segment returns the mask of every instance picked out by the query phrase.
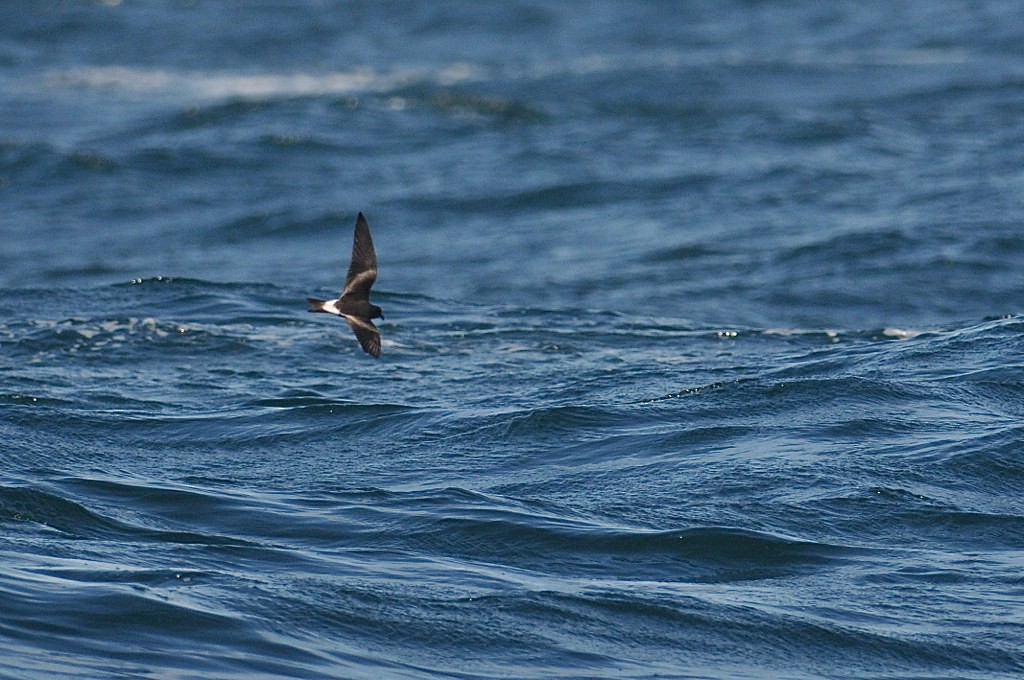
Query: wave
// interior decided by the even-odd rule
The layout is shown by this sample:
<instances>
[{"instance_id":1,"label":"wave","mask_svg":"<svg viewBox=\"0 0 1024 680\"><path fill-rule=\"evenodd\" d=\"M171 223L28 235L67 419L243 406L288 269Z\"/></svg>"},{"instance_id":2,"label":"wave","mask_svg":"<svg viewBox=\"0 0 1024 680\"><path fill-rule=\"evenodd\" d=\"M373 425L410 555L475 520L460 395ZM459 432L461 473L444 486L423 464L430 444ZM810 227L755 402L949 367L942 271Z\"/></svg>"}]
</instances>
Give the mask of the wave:
<instances>
[{"instance_id":1,"label":"wave","mask_svg":"<svg viewBox=\"0 0 1024 680\"><path fill-rule=\"evenodd\" d=\"M833 585L856 574L909 587L957 587L956 575L947 570L905 567L879 575L873 565L891 560L914 546L856 547L743 528L707 525L665 530L609 524L549 500L519 499L457 487L406 491L342 487L302 493L257 493L207 479L208 489L156 486L153 482L65 478L59 492L7 486L0 488L0 521L10 529L24 522L79 542L63 555L23 555L22 566L6 570L0 596L6 615L0 627L10 638L45 646L48 639L80 654L133 663L170 663L152 649L190 649L188 669L232 666L239 650L249 650L238 672L268 661L285 674L344 666L406 668L400 652L411 649L420 671L433 666L422 650L485 648L507 660L527 634L534 657L558 659L559 666L600 669L630 663L630 649L639 646L665 661L694 648L721 670L723 643L758 650L758 667L816 667L818 654L829 654L828 668L835 668L837 656L848 669L885 659L891 668L1016 668L1020 660L998 645L983 647L922 634L900 611L860 610L856 602L830 600ZM352 648L303 644L304 635L335 636L344 633ZM779 578L792 581L796 592L757 597ZM105 562L104 545L117 545L121 563ZM916 502L904 493L875 489L895 502ZM564 640L571 639L601 653L574 653ZM187 566L169 567L182 547L189 549ZM471 635L466 626L477 627L483 610L489 624ZM855 508L836 507L827 512L857 514ZM85 506L112 508L121 519ZM926 610L915 611L934 625L937 619ZM45 531L32 537L38 547L48 537ZM166 527L193 526L191 533ZM740 669L749 661L731 657Z\"/></svg>"},{"instance_id":2,"label":"wave","mask_svg":"<svg viewBox=\"0 0 1024 680\"><path fill-rule=\"evenodd\" d=\"M385 76L369 70L315 74L304 73L274 74L179 72L160 69L149 69L121 66L102 66L71 69L51 74L49 80L52 86L109 89L136 94L171 93L219 99L230 98L254 98L324 95L343 95L392 89L407 82L411 76Z\"/></svg>"},{"instance_id":3,"label":"wave","mask_svg":"<svg viewBox=\"0 0 1024 680\"><path fill-rule=\"evenodd\" d=\"M785 66L834 68L894 66L913 67L963 64L974 61L973 55L960 48L895 49L793 50L774 53L769 56L757 50L747 52L715 49L679 50L665 48L639 51L593 54L555 61L538 60L526 65L508 66L502 70L469 61L454 61L440 67L413 67L387 72L365 67L341 71L246 72L218 71L190 71L117 65L87 66L51 72L47 79L51 87L79 87L120 92L135 95L171 94L209 99L240 99L263 100L271 98L321 96L351 96L367 93L386 93L421 84L449 87L482 82L537 80L616 74L641 70L676 72L682 69L721 67L736 69Z\"/></svg>"},{"instance_id":4,"label":"wave","mask_svg":"<svg viewBox=\"0 0 1024 680\"><path fill-rule=\"evenodd\" d=\"M69 538L85 540L122 540L168 542L195 545L244 545L243 541L188 531L158 529L140 526L106 516L86 508L79 503L49 492L31 488L6 486L0 488L0 520L11 522L26 522L56 531Z\"/></svg>"}]
</instances>

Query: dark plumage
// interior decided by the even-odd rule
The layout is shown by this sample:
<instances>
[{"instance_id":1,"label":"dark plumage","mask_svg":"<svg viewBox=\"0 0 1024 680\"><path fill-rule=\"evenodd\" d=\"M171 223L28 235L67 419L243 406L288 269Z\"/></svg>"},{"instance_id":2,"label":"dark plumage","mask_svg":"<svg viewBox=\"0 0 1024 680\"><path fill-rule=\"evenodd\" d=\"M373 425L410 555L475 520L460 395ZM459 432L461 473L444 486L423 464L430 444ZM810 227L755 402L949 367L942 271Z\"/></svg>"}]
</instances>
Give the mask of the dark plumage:
<instances>
[{"instance_id":1,"label":"dark plumage","mask_svg":"<svg viewBox=\"0 0 1024 680\"><path fill-rule=\"evenodd\" d=\"M370 289L376 278L377 272L377 260L368 224L361 212L356 221L351 261L343 290L338 299L333 300L307 299L310 305L309 312L321 312L334 314L345 318L363 349L376 358L380 356L381 344L379 329L370 320L376 318L384 318L381 308L369 302Z\"/></svg>"}]
</instances>

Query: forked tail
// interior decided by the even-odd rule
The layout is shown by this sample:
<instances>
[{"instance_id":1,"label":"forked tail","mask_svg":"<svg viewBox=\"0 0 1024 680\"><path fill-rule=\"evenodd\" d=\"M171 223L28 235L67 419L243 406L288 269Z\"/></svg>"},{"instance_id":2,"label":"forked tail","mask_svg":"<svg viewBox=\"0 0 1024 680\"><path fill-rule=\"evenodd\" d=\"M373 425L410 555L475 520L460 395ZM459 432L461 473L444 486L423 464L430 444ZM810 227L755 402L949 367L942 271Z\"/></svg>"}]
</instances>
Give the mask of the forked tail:
<instances>
[{"instance_id":1,"label":"forked tail","mask_svg":"<svg viewBox=\"0 0 1024 680\"><path fill-rule=\"evenodd\" d=\"M309 303L310 307L309 312L324 312L323 306L326 301L324 300L313 298L307 298L307 302Z\"/></svg>"}]
</instances>

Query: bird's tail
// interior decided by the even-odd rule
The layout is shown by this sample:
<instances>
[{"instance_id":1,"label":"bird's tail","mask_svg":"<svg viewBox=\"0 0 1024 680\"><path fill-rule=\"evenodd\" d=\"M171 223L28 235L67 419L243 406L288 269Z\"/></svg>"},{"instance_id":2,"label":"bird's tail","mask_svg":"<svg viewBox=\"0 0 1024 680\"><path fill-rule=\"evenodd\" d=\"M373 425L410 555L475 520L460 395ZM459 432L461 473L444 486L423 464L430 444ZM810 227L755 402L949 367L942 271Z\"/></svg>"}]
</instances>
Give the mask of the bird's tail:
<instances>
[{"instance_id":1,"label":"bird's tail","mask_svg":"<svg viewBox=\"0 0 1024 680\"><path fill-rule=\"evenodd\" d=\"M307 302L309 303L310 307L309 312L323 312L323 306L326 301L324 300L313 298L307 298Z\"/></svg>"}]
</instances>

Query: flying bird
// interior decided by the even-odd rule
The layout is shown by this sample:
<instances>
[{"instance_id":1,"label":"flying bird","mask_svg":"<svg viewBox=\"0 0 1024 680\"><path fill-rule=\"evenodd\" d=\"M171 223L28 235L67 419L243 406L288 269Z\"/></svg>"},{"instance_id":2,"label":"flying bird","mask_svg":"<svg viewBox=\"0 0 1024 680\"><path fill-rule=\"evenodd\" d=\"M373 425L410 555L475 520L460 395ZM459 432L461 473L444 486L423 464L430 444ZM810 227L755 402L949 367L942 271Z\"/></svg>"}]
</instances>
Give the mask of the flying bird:
<instances>
[{"instance_id":1,"label":"flying bird","mask_svg":"<svg viewBox=\"0 0 1024 680\"><path fill-rule=\"evenodd\" d=\"M307 298L311 312L323 312L337 315L345 318L363 349L375 358L379 357L381 349L381 342L379 330L371 320L375 318L385 318L382 309L369 301L370 290L376 278L377 272L377 260L368 224L360 211L356 220L351 260L343 290L338 299L332 300L322 300L314 298Z\"/></svg>"}]
</instances>

